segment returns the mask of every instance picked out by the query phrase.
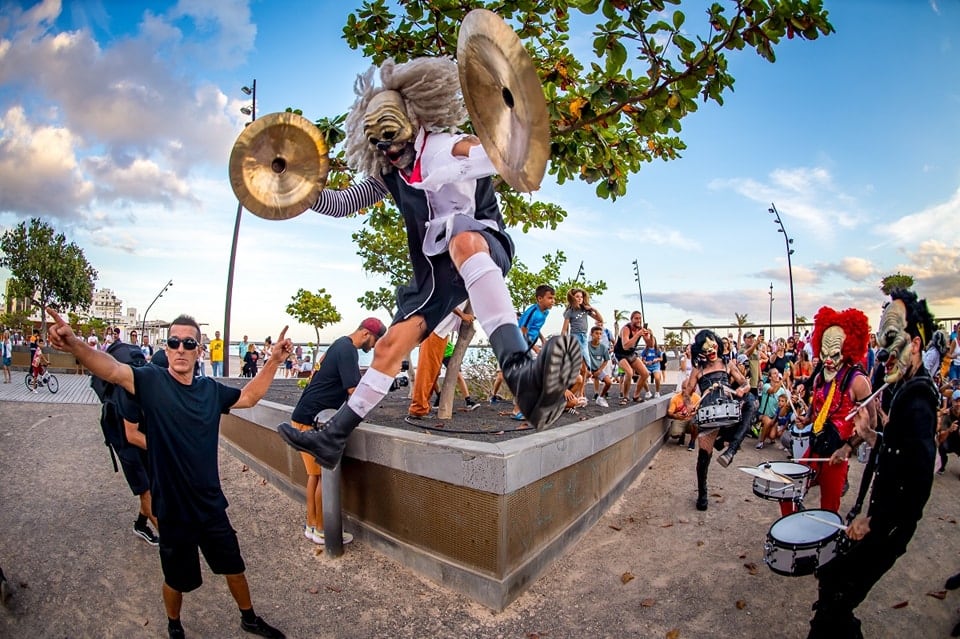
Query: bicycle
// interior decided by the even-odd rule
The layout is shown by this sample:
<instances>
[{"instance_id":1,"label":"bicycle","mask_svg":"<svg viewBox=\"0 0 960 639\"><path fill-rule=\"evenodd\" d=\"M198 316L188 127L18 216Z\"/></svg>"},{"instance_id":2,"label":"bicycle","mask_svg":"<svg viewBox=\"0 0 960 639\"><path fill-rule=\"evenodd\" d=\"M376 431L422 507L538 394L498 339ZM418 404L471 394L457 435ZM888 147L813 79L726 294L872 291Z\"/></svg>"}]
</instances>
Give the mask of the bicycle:
<instances>
[{"instance_id":1,"label":"bicycle","mask_svg":"<svg viewBox=\"0 0 960 639\"><path fill-rule=\"evenodd\" d=\"M25 384L28 390L34 390L42 386L46 386L50 393L55 394L59 391L59 383L57 377L44 368L42 373L35 380L32 374L28 373L25 378Z\"/></svg>"}]
</instances>

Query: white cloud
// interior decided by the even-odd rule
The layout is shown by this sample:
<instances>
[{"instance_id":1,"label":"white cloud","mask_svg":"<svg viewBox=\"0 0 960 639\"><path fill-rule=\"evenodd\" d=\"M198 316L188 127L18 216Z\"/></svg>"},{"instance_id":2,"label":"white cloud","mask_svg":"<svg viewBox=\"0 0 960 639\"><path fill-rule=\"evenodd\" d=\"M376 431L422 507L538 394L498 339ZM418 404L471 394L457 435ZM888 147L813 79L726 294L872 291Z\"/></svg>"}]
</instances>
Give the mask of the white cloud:
<instances>
[{"instance_id":1,"label":"white cloud","mask_svg":"<svg viewBox=\"0 0 960 639\"><path fill-rule=\"evenodd\" d=\"M835 235L838 227L842 229L854 229L865 220L865 216L857 210L854 199L845 193L835 184L829 170L820 167L790 169L777 169L771 172L766 182L749 178L714 179L707 186L712 189L733 191L766 207L773 201L789 233L798 223L824 240L828 240Z\"/></svg>"},{"instance_id":2,"label":"white cloud","mask_svg":"<svg viewBox=\"0 0 960 639\"><path fill-rule=\"evenodd\" d=\"M872 278L879 280L878 274L878 270L871 261L860 257L844 257L838 262L821 264L817 266L817 270L835 273L855 282L863 282Z\"/></svg>"},{"instance_id":3,"label":"white cloud","mask_svg":"<svg viewBox=\"0 0 960 639\"><path fill-rule=\"evenodd\" d=\"M909 246L931 238L936 238L947 243L960 241L960 188L945 202L936 204L921 211L902 217L895 221L886 228L877 231L894 243L901 246Z\"/></svg>"},{"instance_id":4,"label":"white cloud","mask_svg":"<svg viewBox=\"0 0 960 639\"><path fill-rule=\"evenodd\" d=\"M198 202L190 194L189 179L210 169L222 175L223 164L239 128L237 109L216 86L205 82L194 83L184 70L200 73L213 64L216 50L240 56L251 49L256 32L246 2L183 2L164 17L145 12L140 33L99 44L91 30L57 31L52 24L63 10L59 2L47 1L25 12L10 7L0 14L5 30L0 55L0 81L5 87L0 103L7 110L0 124L0 209L26 216L41 213L75 221L93 206L121 202L134 206L150 203ZM188 64L177 60L177 55L192 56ZM114 214L100 222L109 226Z\"/></svg>"},{"instance_id":5,"label":"white cloud","mask_svg":"<svg viewBox=\"0 0 960 639\"><path fill-rule=\"evenodd\" d=\"M39 215L69 218L75 216L90 203L94 191L93 185L82 173L74 156L79 141L68 129L54 126L36 126L27 119L21 106L10 108L0 119L0 210L16 212L25 217Z\"/></svg>"}]
</instances>

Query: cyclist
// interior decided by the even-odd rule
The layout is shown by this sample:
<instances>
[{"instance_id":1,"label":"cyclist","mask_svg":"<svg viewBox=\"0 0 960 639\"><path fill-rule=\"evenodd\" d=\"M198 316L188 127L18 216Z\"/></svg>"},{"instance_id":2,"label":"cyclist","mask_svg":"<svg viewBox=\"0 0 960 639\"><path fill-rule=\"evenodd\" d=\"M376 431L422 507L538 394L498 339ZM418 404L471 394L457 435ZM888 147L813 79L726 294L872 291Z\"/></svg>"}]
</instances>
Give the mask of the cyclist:
<instances>
[{"instance_id":1,"label":"cyclist","mask_svg":"<svg viewBox=\"0 0 960 639\"><path fill-rule=\"evenodd\" d=\"M49 363L48 359L43 353L42 348L45 342L40 338L38 338L36 344L31 366L31 372L33 376L31 383L31 392L36 393L40 378L44 375L46 368Z\"/></svg>"}]
</instances>

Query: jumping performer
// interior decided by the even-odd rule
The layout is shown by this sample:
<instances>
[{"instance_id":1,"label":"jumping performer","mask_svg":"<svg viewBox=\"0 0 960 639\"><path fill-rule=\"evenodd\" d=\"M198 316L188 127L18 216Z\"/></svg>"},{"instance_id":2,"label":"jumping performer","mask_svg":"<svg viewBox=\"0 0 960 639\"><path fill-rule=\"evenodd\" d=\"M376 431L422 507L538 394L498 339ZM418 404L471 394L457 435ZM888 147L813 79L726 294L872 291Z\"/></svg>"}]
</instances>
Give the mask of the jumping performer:
<instances>
[{"instance_id":1,"label":"jumping performer","mask_svg":"<svg viewBox=\"0 0 960 639\"><path fill-rule=\"evenodd\" d=\"M277 427L282 437L294 448L315 455L322 467L333 468L340 460L349 434L387 393L406 355L468 297L501 367L503 376L525 418L538 429L546 428L561 415L565 404L564 392L576 379L582 359L577 341L569 335L548 340L536 360L529 355L529 345L520 330L504 278L511 265L515 247L506 232L490 176L496 172L478 138L455 131L466 119L456 62L448 58L418 58L400 65L389 59L380 68L381 87L374 87L373 68L358 78L355 88L357 98L346 120L346 157L348 165L368 177L342 191L322 190L313 210L338 218L375 204L390 194L403 216L414 274L411 282L397 291L398 312L375 350L373 361L354 392L322 429L302 432L285 423Z\"/></svg>"},{"instance_id":2,"label":"jumping performer","mask_svg":"<svg viewBox=\"0 0 960 639\"><path fill-rule=\"evenodd\" d=\"M814 470L820 489L820 508L838 513L848 470L848 458L861 442L853 433L853 422L845 418L864 399L871 394L871 383L858 363L865 360L869 336L869 322L862 311L850 308L840 312L825 306L820 308L814 318L814 328L811 340L814 351L820 354L820 362L813 376L810 407L802 421L804 426L812 424L811 442L804 458L830 458L830 462L815 462L807 464ZM780 501L781 514L785 515L796 511L798 505L791 500ZM865 409L872 418L876 417L874 404L870 403Z\"/></svg>"},{"instance_id":3,"label":"jumping performer","mask_svg":"<svg viewBox=\"0 0 960 639\"><path fill-rule=\"evenodd\" d=\"M707 484L707 473L714 448L721 449L725 441L729 445L717 460L724 467L729 466L740 447L749 427L756 417L757 407L756 399L750 392L750 383L740 372L733 361L724 363L719 355L720 341L715 332L705 329L697 333L691 348L693 369L683 388L683 400L688 411L694 411L692 396L698 390L702 403L708 401L708 393L712 398L720 394L741 403L739 420L729 425L713 429L707 424L700 426L697 436L699 446L696 470L697 475L698 496L695 507L703 512L708 507ZM735 390L730 388L731 379L738 383Z\"/></svg>"},{"instance_id":4,"label":"jumping performer","mask_svg":"<svg viewBox=\"0 0 960 639\"><path fill-rule=\"evenodd\" d=\"M871 444L876 470L867 513L853 520L845 534L855 542L847 553L842 553L817 571L819 593L808 639L836 639L861 638L860 622L853 613L875 584L906 550L931 492L936 449L934 436L939 395L922 363L922 353L935 328L933 319L924 301L911 291L896 290L891 293L892 301L885 306L877 334L880 349L876 359L884 368L884 382L890 385L882 393L882 405L888 416L881 432L874 431L875 420L873 412L863 405L854 417L857 434Z\"/></svg>"}]
</instances>

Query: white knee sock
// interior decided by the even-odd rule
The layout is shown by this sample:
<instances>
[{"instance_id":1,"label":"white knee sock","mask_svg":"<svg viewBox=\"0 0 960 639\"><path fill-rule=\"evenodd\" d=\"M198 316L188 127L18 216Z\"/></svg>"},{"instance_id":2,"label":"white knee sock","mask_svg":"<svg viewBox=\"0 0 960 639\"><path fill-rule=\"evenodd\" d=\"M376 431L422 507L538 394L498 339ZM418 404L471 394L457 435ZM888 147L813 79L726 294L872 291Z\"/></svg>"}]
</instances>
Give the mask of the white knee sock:
<instances>
[{"instance_id":1,"label":"white knee sock","mask_svg":"<svg viewBox=\"0 0 960 639\"><path fill-rule=\"evenodd\" d=\"M394 378L370 367L365 373L351 396L347 399L347 404L360 418L364 417L386 396L393 382Z\"/></svg>"},{"instance_id":2,"label":"white knee sock","mask_svg":"<svg viewBox=\"0 0 960 639\"><path fill-rule=\"evenodd\" d=\"M516 313L512 306L511 298L500 269L493 261L489 254L480 252L467 259L458 270L464 282L475 314L488 337L502 325L518 323Z\"/></svg>"}]
</instances>

